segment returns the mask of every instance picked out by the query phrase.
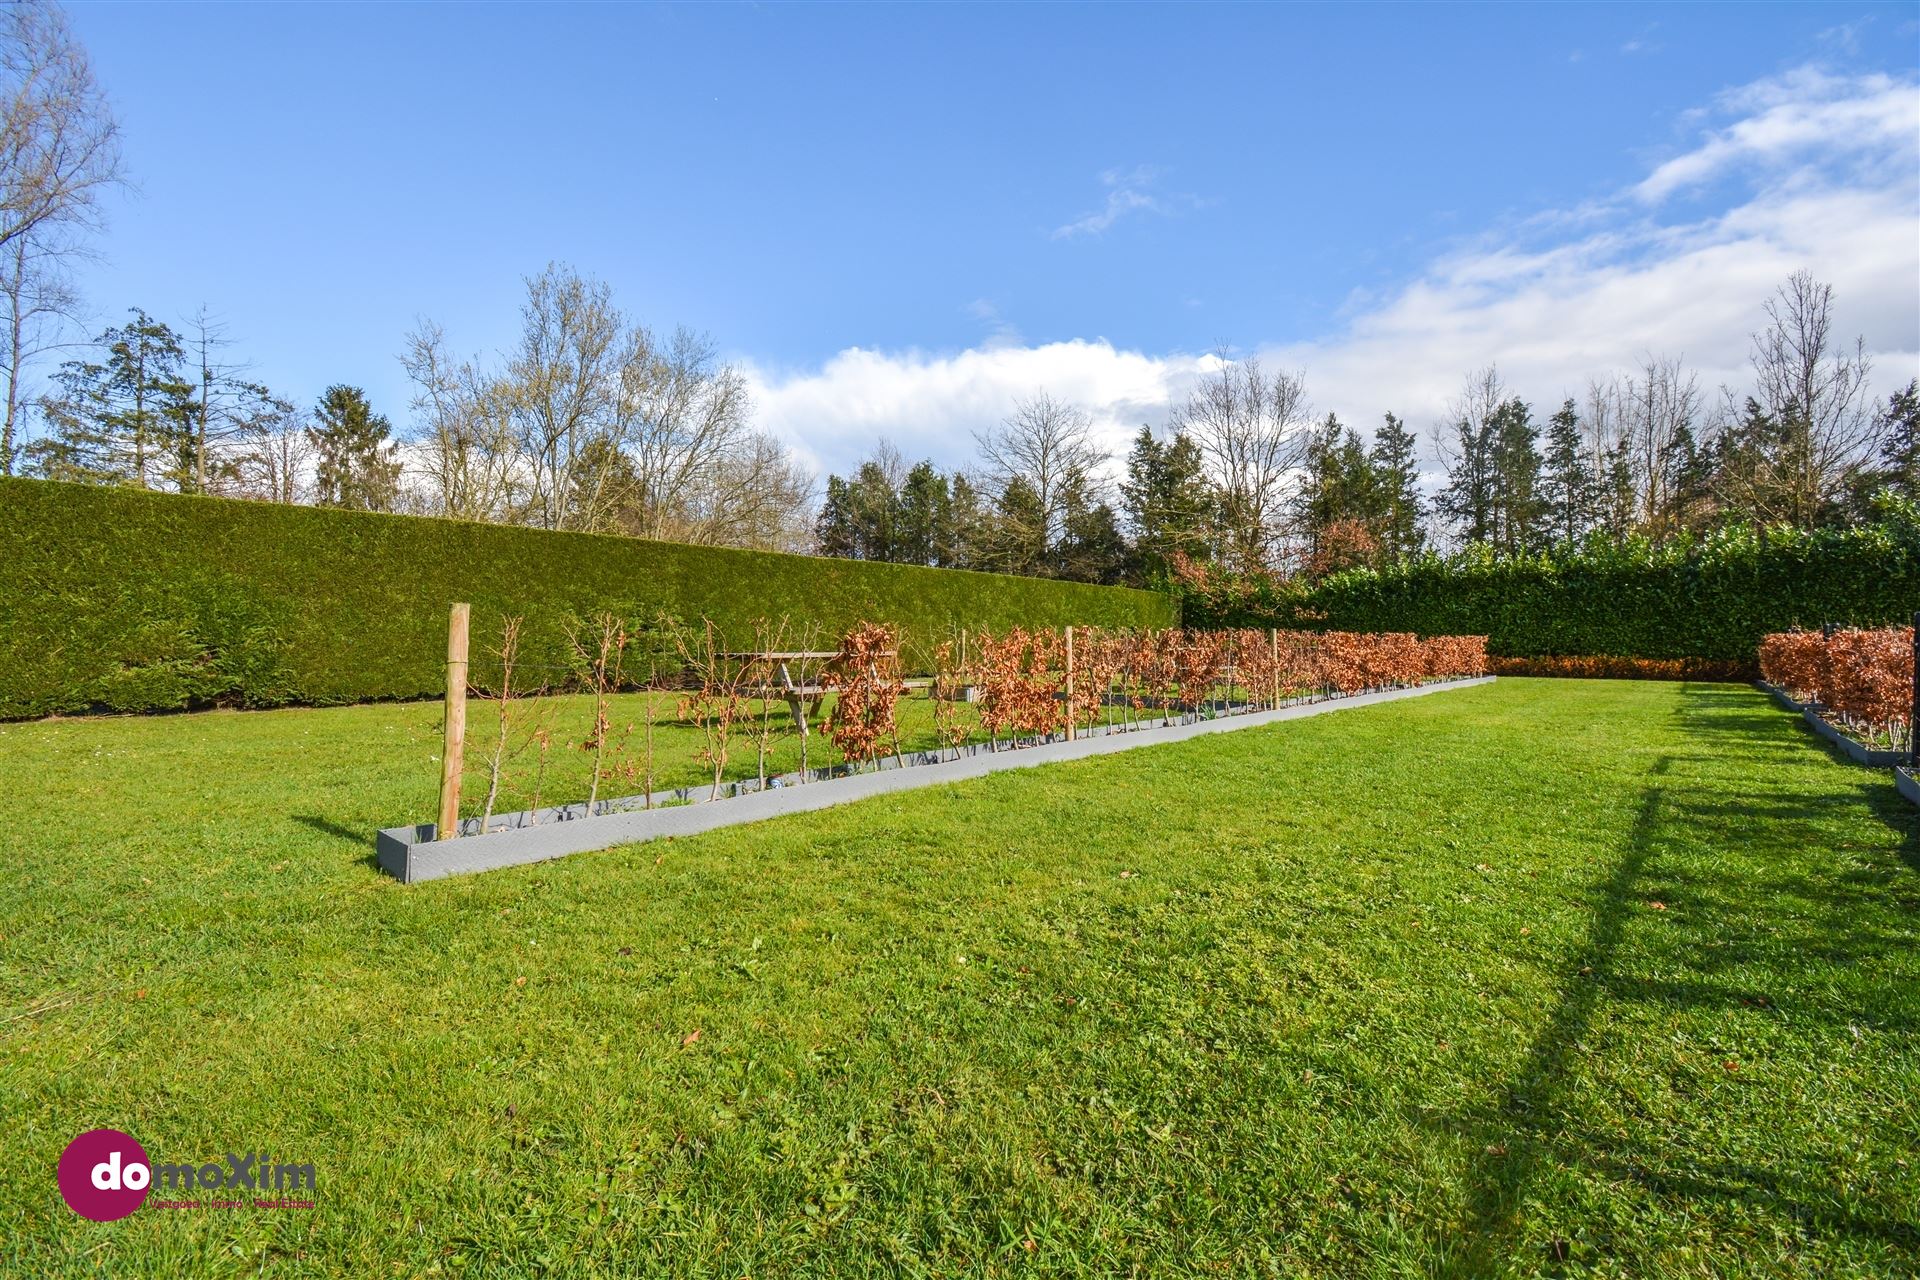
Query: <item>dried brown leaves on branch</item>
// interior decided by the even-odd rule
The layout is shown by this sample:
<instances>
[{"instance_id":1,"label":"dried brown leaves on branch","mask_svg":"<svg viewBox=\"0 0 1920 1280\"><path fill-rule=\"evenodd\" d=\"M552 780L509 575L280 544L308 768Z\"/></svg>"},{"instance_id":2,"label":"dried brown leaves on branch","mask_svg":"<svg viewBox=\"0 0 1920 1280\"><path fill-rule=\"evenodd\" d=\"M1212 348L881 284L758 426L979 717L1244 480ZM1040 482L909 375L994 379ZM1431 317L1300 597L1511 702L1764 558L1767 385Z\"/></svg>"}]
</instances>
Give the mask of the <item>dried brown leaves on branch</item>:
<instances>
[{"instance_id":1,"label":"dried brown leaves on branch","mask_svg":"<svg viewBox=\"0 0 1920 1280\"><path fill-rule=\"evenodd\" d=\"M1913 691L1913 628L1836 629L1830 637L1819 632L1793 631L1765 636L1758 649L1762 677L1801 701L1822 703L1829 714L1871 741L1883 740L1893 745L1910 744Z\"/></svg>"},{"instance_id":2,"label":"dried brown leaves on branch","mask_svg":"<svg viewBox=\"0 0 1920 1280\"><path fill-rule=\"evenodd\" d=\"M877 623L859 623L841 639L838 656L823 671L823 685L837 691L836 702L821 726L848 760L872 763L883 744L891 744L897 757L899 748L895 709L904 685L900 682L898 646L893 629Z\"/></svg>"},{"instance_id":3,"label":"dried brown leaves on branch","mask_svg":"<svg viewBox=\"0 0 1920 1280\"><path fill-rule=\"evenodd\" d=\"M971 733L964 702L960 701L960 691L971 683L969 673L963 669L955 641L938 644L933 651L935 669L932 696L936 741L941 751L952 750L958 759L958 749Z\"/></svg>"},{"instance_id":4,"label":"dried brown leaves on branch","mask_svg":"<svg viewBox=\"0 0 1920 1280\"><path fill-rule=\"evenodd\" d=\"M977 638L982 724L997 747L1000 736L1045 735L1065 726L1068 711L1065 702L1064 638L1058 633L1047 629L1031 631L1015 627L998 636L982 631Z\"/></svg>"}]
</instances>

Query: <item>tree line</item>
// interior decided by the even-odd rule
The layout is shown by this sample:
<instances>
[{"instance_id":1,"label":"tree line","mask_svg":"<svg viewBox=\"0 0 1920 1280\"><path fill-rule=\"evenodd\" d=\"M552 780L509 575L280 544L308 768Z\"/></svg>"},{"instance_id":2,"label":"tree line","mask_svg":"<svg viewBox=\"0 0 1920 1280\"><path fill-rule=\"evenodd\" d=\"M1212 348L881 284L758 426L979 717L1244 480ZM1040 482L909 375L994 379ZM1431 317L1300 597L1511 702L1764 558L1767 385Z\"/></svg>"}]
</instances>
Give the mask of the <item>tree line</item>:
<instances>
[{"instance_id":1,"label":"tree line","mask_svg":"<svg viewBox=\"0 0 1920 1280\"><path fill-rule=\"evenodd\" d=\"M427 321L408 337L401 360L414 387L412 429L401 432L355 385L334 384L305 409L250 378L245 367L222 358L229 340L203 312L180 331L140 309L93 339L84 355L63 362L36 405L45 430L18 451L25 475L384 512L403 512L724 545L806 550L813 478L780 442L753 427L744 376L716 358L712 342L683 328L663 336L623 316L606 285L554 264L526 281L518 340L497 362L454 358L440 327Z\"/></svg>"},{"instance_id":2,"label":"tree line","mask_svg":"<svg viewBox=\"0 0 1920 1280\"><path fill-rule=\"evenodd\" d=\"M1576 547L1590 540L1670 542L1733 524L1828 528L1871 520L1881 491L1920 500L1920 381L1874 402L1863 342L1843 345L1834 338L1832 288L1802 271L1791 276L1762 307L1765 324L1752 335L1749 386L1708 396L1680 358L1650 355L1632 372L1591 379L1578 395L1565 395L1545 419L1490 366L1469 376L1432 436L1431 470L1424 467L1417 434L1391 412L1368 438L1334 414L1310 415L1303 374L1269 372L1255 359L1218 358L1161 427L1141 426L1123 460L1097 446L1085 411L1039 393L977 439L976 465L943 474L927 461L910 466L885 445L848 477L830 476L815 532L821 553L1115 583L1151 584L1188 560L1264 576L1319 578L1347 568L1391 563L1429 549L1483 547L1512 556Z\"/></svg>"},{"instance_id":3,"label":"tree line","mask_svg":"<svg viewBox=\"0 0 1920 1280\"><path fill-rule=\"evenodd\" d=\"M496 360L453 355L440 327L427 321L406 337L401 361L413 385L410 423L400 429L344 379L308 402L270 390L230 356L234 343L205 308L176 326L140 307L88 339L75 339L83 316L70 271L100 227L100 196L124 181L118 123L59 7L48 0L18 0L0 9L0 375L8 388L0 428L0 474L470 519L741 546L810 550L814 479L783 444L754 426L744 374L719 359L712 341L685 328L660 333L624 314L606 285L556 264L526 280L518 336Z\"/></svg>"},{"instance_id":4,"label":"tree line","mask_svg":"<svg viewBox=\"0 0 1920 1280\"><path fill-rule=\"evenodd\" d=\"M1317 577L1446 545L1521 555L1598 538L1663 542L1735 523L1822 527L1868 519L1876 492L1920 493L1920 390L1914 382L1875 405L1863 343L1837 340L1831 287L1797 272L1764 304L1745 389L1709 395L1680 358L1649 355L1635 371L1594 379L1546 413L1489 367L1470 376L1422 453L1416 433L1392 412L1370 434L1311 410L1304 375L1221 353L1160 425L1140 427L1123 459L1108 455L1086 410L1038 390L977 436L972 464L945 471L882 444L850 474L817 482L781 441L755 426L746 379L703 334L647 327L616 306L609 286L556 263L526 280L517 337L497 358L461 358L432 321L406 336L400 359L414 390L401 428L344 379L307 402L272 391L230 355L235 344L205 309L174 326L139 308L86 341L73 340L81 312L70 269L100 225L100 196L123 181L116 120L58 6L22 0L0 9L0 368L7 390L0 426L0 473L244 497L1115 583L1150 583L1189 561L1265 575Z\"/></svg>"}]
</instances>

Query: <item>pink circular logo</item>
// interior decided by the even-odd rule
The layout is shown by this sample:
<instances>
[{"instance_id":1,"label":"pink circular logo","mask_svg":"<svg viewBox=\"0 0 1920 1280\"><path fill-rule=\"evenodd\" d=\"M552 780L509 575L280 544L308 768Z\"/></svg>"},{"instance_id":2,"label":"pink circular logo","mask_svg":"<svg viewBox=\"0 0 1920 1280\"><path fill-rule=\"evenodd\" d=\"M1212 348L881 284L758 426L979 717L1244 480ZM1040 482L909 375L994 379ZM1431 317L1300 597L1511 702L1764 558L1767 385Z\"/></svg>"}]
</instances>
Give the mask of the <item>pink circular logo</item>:
<instances>
[{"instance_id":1,"label":"pink circular logo","mask_svg":"<svg viewBox=\"0 0 1920 1280\"><path fill-rule=\"evenodd\" d=\"M74 1213L98 1222L116 1221L134 1212L146 1199L150 1190L151 1168L145 1149L128 1134L105 1128L82 1133L67 1146L58 1163L58 1183L62 1196Z\"/></svg>"}]
</instances>

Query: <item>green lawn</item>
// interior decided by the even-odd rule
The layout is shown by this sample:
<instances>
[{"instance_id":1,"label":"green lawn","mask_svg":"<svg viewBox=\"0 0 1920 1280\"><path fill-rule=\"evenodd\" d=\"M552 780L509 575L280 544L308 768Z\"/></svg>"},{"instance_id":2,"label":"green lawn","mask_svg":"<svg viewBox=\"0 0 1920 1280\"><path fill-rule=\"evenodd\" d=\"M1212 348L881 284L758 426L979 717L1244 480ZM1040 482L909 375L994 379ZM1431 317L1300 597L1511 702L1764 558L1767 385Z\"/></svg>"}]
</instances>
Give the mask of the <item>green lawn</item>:
<instances>
[{"instance_id":1,"label":"green lawn","mask_svg":"<svg viewBox=\"0 0 1920 1280\"><path fill-rule=\"evenodd\" d=\"M1882 773L1843 765L1757 692L1734 686L1506 679L1495 685L897 796L751 827L405 889L372 867L372 828L432 811L434 709L402 706L0 725L0 797L9 836L0 910L0 1272L10 1274L539 1275L1914 1275L1920 1264L1920 826ZM52 1165L79 1130L127 1129L163 1161L257 1149L318 1167L313 1211L142 1211L109 1226L79 1220L58 1199Z\"/></svg>"}]
</instances>

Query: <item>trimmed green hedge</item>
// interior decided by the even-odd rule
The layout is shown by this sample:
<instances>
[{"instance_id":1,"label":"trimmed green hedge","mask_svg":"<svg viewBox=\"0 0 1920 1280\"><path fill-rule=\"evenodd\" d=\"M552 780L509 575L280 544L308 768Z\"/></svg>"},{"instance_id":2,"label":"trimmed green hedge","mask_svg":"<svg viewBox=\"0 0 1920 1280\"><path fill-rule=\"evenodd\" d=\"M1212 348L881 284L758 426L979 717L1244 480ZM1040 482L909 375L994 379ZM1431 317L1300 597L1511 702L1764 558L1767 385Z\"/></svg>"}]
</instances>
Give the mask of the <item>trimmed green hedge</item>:
<instances>
[{"instance_id":1,"label":"trimmed green hedge","mask_svg":"<svg viewBox=\"0 0 1920 1280\"><path fill-rule=\"evenodd\" d=\"M1889 511L1881 524L1843 531L1727 530L1692 545L1590 545L1574 553L1503 559L1478 551L1454 557L1424 556L1381 570L1356 570L1331 577L1307 590L1217 579L1207 590L1188 589L1183 600L1184 617L1191 626L1273 625L1322 629L1489 635L1489 653L1506 657L1595 656L1752 662L1759 639L1770 631L1824 624L1885 625L1909 622L1920 605L1920 526L1910 509Z\"/></svg>"},{"instance_id":2,"label":"trimmed green hedge","mask_svg":"<svg viewBox=\"0 0 1920 1280\"><path fill-rule=\"evenodd\" d=\"M416 517L379 515L0 478L0 716L14 718L90 710L149 711L203 705L331 704L430 695L442 688L447 610L453 600L472 601L475 671L507 614L524 618L523 660L530 670L566 665L568 623L607 609L642 623L666 613L690 620L706 615L745 645L754 619L787 617L819 624L834 636L860 618L900 625L912 660L953 629L1037 625L1171 626L1177 621L1174 602L1163 594L1036 579L683 545Z\"/></svg>"}]
</instances>

